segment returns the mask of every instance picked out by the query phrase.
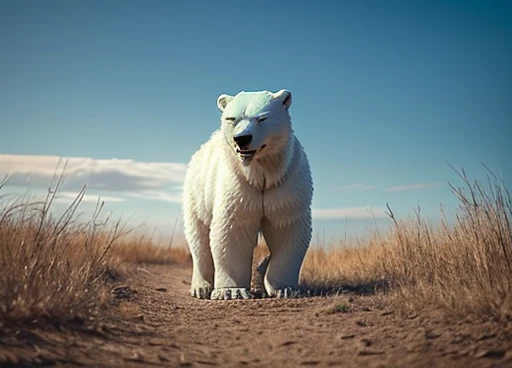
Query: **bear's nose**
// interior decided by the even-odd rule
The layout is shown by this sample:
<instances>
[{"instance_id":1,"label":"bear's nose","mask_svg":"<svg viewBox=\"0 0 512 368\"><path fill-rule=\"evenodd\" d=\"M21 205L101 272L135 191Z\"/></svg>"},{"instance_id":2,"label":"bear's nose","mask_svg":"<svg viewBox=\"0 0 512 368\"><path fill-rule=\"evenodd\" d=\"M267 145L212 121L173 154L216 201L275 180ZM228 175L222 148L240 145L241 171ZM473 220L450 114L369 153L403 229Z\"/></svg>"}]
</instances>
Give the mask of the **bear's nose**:
<instances>
[{"instance_id":1,"label":"bear's nose","mask_svg":"<svg viewBox=\"0 0 512 368\"><path fill-rule=\"evenodd\" d=\"M252 140L252 135L240 135L242 136L238 136L234 137L234 140L240 149L244 150L248 147Z\"/></svg>"}]
</instances>

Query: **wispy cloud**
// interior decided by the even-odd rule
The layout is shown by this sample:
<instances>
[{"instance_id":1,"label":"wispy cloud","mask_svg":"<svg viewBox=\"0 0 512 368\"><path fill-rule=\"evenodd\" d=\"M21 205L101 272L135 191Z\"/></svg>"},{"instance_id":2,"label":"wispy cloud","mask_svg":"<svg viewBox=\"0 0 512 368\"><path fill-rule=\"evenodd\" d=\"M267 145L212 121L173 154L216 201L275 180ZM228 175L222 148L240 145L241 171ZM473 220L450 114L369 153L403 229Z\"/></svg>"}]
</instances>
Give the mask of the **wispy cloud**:
<instances>
[{"instance_id":1,"label":"wispy cloud","mask_svg":"<svg viewBox=\"0 0 512 368\"><path fill-rule=\"evenodd\" d=\"M361 183L357 183L357 184L348 185L343 187L340 187L340 189L353 190L359 190L364 191L369 190L373 190L379 188L375 185Z\"/></svg>"},{"instance_id":2,"label":"wispy cloud","mask_svg":"<svg viewBox=\"0 0 512 368\"><path fill-rule=\"evenodd\" d=\"M48 188L55 173L59 173L65 163L67 163L61 190L65 192L76 193L86 184L87 191L92 190L114 192L129 196L173 202L181 202L181 197L176 192L183 182L187 164L167 162L141 162L128 159L98 159L79 157L63 158L55 156L18 155L0 154L0 178L9 175L7 185L37 188ZM110 196L110 201L120 201L125 198L117 196ZM107 197L102 197L106 201Z\"/></svg>"},{"instance_id":3,"label":"wispy cloud","mask_svg":"<svg viewBox=\"0 0 512 368\"><path fill-rule=\"evenodd\" d=\"M103 201L107 203L118 202L125 202L126 198L119 197L113 196L104 196L92 194L84 194L83 199L82 197L81 202L91 203L95 203ZM78 197L79 193L77 192L58 192L56 198L57 203L58 202L70 203Z\"/></svg>"},{"instance_id":4,"label":"wispy cloud","mask_svg":"<svg viewBox=\"0 0 512 368\"><path fill-rule=\"evenodd\" d=\"M387 193L388 192L404 191L417 190L426 189L438 187L442 184L436 183L421 183L419 184L415 184L401 185L389 187L385 189Z\"/></svg>"},{"instance_id":5,"label":"wispy cloud","mask_svg":"<svg viewBox=\"0 0 512 368\"><path fill-rule=\"evenodd\" d=\"M132 197L145 199L150 200L155 200L174 203L181 203L182 201L181 190L178 194L174 194L167 192L155 190L156 191L146 190L139 193L135 192L131 192L125 193Z\"/></svg>"},{"instance_id":6,"label":"wispy cloud","mask_svg":"<svg viewBox=\"0 0 512 368\"><path fill-rule=\"evenodd\" d=\"M312 208L312 215L314 219L335 219L354 218L358 218L362 219L367 218L377 218L386 217L385 209L381 207L371 207L368 206L364 207L337 208Z\"/></svg>"}]
</instances>

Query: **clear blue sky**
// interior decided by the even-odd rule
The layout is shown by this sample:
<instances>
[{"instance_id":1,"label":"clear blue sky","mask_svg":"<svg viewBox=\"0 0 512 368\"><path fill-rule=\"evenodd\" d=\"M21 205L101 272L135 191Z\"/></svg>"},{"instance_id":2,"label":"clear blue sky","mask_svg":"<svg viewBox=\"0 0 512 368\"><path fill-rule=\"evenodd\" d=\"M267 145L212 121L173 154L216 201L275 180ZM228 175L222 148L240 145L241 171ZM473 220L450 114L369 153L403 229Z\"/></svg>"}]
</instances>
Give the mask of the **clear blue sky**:
<instances>
[{"instance_id":1,"label":"clear blue sky","mask_svg":"<svg viewBox=\"0 0 512 368\"><path fill-rule=\"evenodd\" d=\"M294 93L291 111L294 129L309 154L315 186L314 201L316 234L341 237L347 224L349 233L359 233L374 223L360 208L374 207L378 223L387 224L380 211L388 201L399 217L409 214L418 203L427 217L437 220L440 202L452 209L457 204L446 183L459 181L446 162L465 168L472 179L482 178L481 162L498 171L509 185L512 181L511 149L512 135L512 3L505 1L349 1L334 2L260 1L110 1L0 1L0 126L0 171L20 172L28 166L32 175L45 179L35 156L58 156L91 159L81 179L86 182L104 168L114 182L92 184L91 193L104 196L113 213L135 213L162 227L172 227L179 210L180 174L167 181L155 172L176 174L167 163L186 164L195 150L220 124L215 98L222 93L265 89L275 91L286 87ZM147 184L140 176L150 175L158 184ZM130 160L120 169L112 158ZM136 181L128 190L123 175ZM17 155L31 155L22 160Z\"/></svg>"}]
</instances>

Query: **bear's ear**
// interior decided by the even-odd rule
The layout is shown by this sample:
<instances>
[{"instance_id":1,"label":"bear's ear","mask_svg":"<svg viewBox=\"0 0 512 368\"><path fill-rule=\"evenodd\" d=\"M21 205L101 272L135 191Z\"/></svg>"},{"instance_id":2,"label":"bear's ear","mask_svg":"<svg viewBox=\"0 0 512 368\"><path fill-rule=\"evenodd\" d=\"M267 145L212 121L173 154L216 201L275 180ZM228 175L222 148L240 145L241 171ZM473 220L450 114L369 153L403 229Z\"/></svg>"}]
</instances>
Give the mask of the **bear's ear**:
<instances>
[{"instance_id":1,"label":"bear's ear","mask_svg":"<svg viewBox=\"0 0 512 368\"><path fill-rule=\"evenodd\" d=\"M223 112L225 108L230 101L234 99L234 96L231 96L226 94L222 94L218 97L217 101L217 105L220 111Z\"/></svg>"},{"instance_id":2,"label":"bear's ear","mask_svg":"<svg viewBox=\"0 0 512 368\"><path fill-rule=\"evenodd\" d=\"M274 94L274 98L279 99L285 108L286 109L288 110L292 102L292 95L290 91L285 89L282 89Z\"/></svg>"}]
</instances>

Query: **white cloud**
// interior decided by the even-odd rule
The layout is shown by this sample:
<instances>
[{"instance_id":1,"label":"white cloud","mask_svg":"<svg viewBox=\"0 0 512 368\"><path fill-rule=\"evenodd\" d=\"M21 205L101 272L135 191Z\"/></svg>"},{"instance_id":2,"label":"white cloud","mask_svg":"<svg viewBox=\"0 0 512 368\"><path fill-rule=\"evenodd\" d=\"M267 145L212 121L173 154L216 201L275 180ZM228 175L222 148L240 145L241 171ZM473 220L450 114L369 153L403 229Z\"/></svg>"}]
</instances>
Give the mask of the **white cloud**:
<instances>
[{"instance_id":1,"label":"white cloud","mask_svg":"<svg viewBox=\"0 0 512 368\"><path fill-rule=\"evenodd\" d=\"M146 190L148 191L143 191L139 193L135 192L131 192L125 193L132 197L152 200L156 200L174 203L181 203L182 201L181 193L177 194L173 194L161 191L156 191Z\"/></svg>"},{"instance_id":2,"label":"white cloud","mask_svg":"<svg viewBox=\"0 0 512 368\"><path fill-rule=\"evenodd\" d=\"M69 193L78 193L85 184L87 193L92 190L122 193L128 196L172 202L181 202L180 195L176 193L183 182L187 164L167 162L140 162L128 159L96 159L79 157L63 158L55 156L16 155L0 154L0 179L9 174L7 185L37 188L48 188L52 181L52 177L59 174L66 164L63 183L60 190ZM101 196L102 200L113 202L126 200L118 196ZM91 194L86 201L96 201L99 196Z\"/></svg>"},{"instance_id":3,"label":"white cloud","mask_svg":"<svg viewBox=\"0 0 512 368\"><path fill-rule=\"evenodd\" d=\"M419 184L400 185L386 188L386 192L406 191L413 190L418 190L432 188L438 187L442 184L436 183L421 183Z\"/></svg>"},{"instance_id":4,"label":"white cloud","mask_svg":"<svg viewBox=\"0 0 512 368\"><path fill-rule=\"evenodd\" d=\"M377 218L386 217L385 209L380 207L368 207L333 208L312 208L312 215L314 219L333 219L356 218Z\"/></svg>"},{"instance_id":5,"label":"white cloud","mask_svg":"<svg viewBox=\"0 0 512 368\"><path fill-rule=\"evenodd\" d=\"M126 198L119 197L113 196L105 196L89 194L84 194L83 199L82 197L81 202L92 203L103 202L107 203L118 202L125 202ZM70 203L78 197L79 193L77 192L59 192L56 196L56 201L59 202Z\"/></svg>"},{"instance_id":6,"label":"white cloud","mask_svg":"<svg viewBox=\"0 0 512 368\"><path fill-rule=\"evenodd\" d=\"M369 190L373 190L379 188L375 185L360 183L356 183L358 184L354 184L341 187L338 189L353 190L360 190L364 191Z\"/></svg>"}]
</instances>

